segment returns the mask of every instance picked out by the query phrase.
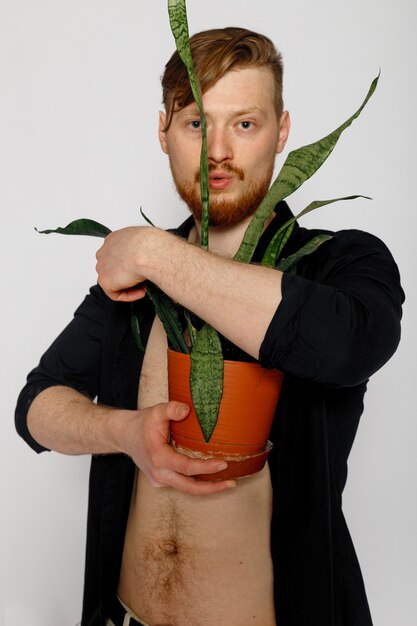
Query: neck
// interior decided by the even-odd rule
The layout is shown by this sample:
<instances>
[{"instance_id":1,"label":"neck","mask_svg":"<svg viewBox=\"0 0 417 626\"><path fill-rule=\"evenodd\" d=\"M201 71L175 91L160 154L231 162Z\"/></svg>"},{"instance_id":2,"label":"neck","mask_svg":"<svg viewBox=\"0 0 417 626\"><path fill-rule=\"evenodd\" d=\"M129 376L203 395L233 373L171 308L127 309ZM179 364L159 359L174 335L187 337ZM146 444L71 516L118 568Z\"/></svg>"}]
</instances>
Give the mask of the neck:
<instances>
[{"instance_id":1,"label":"neck","mask_svg":"<svg viewBox=\"0 0 417 626\"><path fill-rule=\"evenodd\" d=\"M238 250L246 230L253 216L251 216L234 225L225 227L217 226L209 226L209 251L220 256L228 258L232 258ZM191 243L199 246L201 243L201 222L195 220L195 226L191 229L188 240ZM263 231L268 226L274 215L273 213L265 223Z\"/></svg>"}]
</instances>

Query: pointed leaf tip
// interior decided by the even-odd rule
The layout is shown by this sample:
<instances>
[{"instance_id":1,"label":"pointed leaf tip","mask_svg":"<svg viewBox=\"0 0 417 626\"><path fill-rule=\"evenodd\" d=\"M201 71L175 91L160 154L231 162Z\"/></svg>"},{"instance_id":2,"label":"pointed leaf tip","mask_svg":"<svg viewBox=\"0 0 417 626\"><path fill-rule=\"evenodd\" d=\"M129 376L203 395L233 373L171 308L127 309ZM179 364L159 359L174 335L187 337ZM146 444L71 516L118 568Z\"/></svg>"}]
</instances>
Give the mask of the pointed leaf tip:
<instances>
[{"instance_id":1,"label":"pointed leaf tip","mask_svg":"<svg viewBox=\"0 0 417 626\"><path fill-rule=\"evenodd\" d=\"M152 226L155 227L155 225L150 219L144 212L141 205L140 209L140 213L141 215L145 220L148 223Z\"/></svg>"},{"instance_id":2,"label":"pointed leaf tip","mask_svg":"<svg viewBox=\"0 0 417 626\"><path fill-rule=\"evenodd\" d=\"M295 191L320 168L332 152L342 134L352 123L359 116L376 89L380 74L378 74L369 87L367 95L358 110L342 124L332 132L316 142L291 151L288 155L279 173L249 224L239 249L234 258L239 261L250 262L266 220L272 213L276 205Z\"/></svg>"},{"instance_id":3,"label":"pointed leaf tip","mask_svg":"<svg viewBox=\"0 0 417 626\"><path fill-rule=\"evenodd\" d=\"M220 403L223 392L223 377L224 365L221 344L217 331L206 324L197 334L191 353L190 387L194 408L203 434L207 443L210 439L217 422Z\"/></svg>"}]
</instances>

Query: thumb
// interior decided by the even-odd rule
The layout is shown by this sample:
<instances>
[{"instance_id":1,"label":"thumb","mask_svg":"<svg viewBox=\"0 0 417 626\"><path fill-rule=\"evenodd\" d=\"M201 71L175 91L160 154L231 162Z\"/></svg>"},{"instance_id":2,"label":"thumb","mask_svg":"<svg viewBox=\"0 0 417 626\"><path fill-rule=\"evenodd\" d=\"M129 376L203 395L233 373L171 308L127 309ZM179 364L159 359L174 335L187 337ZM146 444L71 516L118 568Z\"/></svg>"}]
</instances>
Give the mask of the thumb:
<instances>
[{"instance_id":1,"label":"thumb","mask_svg":"<svg viewBox=\"0 0 417 626\"><path fill-rule=\"evenodd\" d=\"M175 401L170 401L167 405L167 415L168 419L176 421L180 421L186 417L189 413L190 407L186 404Z\"/></svg>"}]
</instances>

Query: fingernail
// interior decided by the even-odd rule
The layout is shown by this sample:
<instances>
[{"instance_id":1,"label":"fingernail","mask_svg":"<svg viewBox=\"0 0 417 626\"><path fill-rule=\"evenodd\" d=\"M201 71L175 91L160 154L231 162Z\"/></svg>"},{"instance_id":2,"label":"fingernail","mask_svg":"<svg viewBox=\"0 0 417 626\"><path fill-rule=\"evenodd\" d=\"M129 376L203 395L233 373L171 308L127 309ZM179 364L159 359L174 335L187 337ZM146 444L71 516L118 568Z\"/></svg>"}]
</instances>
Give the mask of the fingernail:
<instances>
[{"instance_id":1,"label":"fingernail","mask_svg":"<svg viewBox=\"0 0 417 626\"><path fill-rule=\"evenodd\" d=\"M222 461L217 464L217 471L219 471L226 470L228 467L228 465L226 461Z\"/></svg>"},{"instance_id":2,"label":"fingernail","mask_svg":"<svg viewBox=\"0 0 417 626\"><path fill-rule=\"evenodd\" d=\"M178 404L176 411L177 415L181 415L185 414L186 410L187 412L189 408L188 405L184 404L180 404L179 406Z\"/></svg>"},{"instance_id":3,"label":"fingernail","mask_svg":"<svg viewBox=\"0 0 417 626\"><path fill-rule=\"evenodd\" d=\"M234 480L229 480L231 481L226 481L227 488L233 488L237 486L237 482Z\"/></svg>"}]
</instances>

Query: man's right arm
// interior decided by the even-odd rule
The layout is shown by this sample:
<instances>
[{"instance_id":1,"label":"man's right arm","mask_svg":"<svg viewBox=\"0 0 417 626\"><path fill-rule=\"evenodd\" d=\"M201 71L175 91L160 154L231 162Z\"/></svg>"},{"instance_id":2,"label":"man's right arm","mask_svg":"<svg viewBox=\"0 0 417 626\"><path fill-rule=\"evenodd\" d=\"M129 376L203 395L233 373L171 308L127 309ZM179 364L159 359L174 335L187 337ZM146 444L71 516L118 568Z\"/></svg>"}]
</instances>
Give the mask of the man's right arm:
<instances>
[{"instance_id":1,"label":"man's right arm","mask_svg":"<svg viewBox=\"0 0 417 626\"><path fill-rule=\"evenodd\" d=\"M62 386L53 386L42 391L33 401L28 412L28 428L33 439L45 448L70 455L124 453L131 457L134 462L147 476L152 485L156 487L170 486L190 494L201 495L221 492L234 485L234 481L203 482L192 479L193 475L220 471L228 466L222 461L206 461L191 459L174 451L169 444L169 424L171 420L180 420L185 418L189 411L189 406L176 402L161 403L143 410L122 410L95 404L74 389Z\"/></svg>"},{"instance_id":2,"label":"man's right arm","mask_svg":"<svg viewBox=\"0 0 417 626\"><path fill-rule=\"evenodd\" d=\"M31 404L27 416L27 423L28 429L33 439L44 448L69 455L118 453L122 451L122 429L129 421L129 417L132 411L125 411L94 404L91 400L74 389L63 386L53 386L44 390L37 395Z\"/></svg>"},{"instance_id":3,"label":"man's right arm","mask_svg":"<svg viewBox=\"0 0 417 626\"><path fill-rule=\"evenodd\" d=\"M103 354L103 336L109 336L111 329L103 332L106 306L110 303L99 286L95 286L77 310L73 319L42 357L38 366L29 374L27 383L19 397L16 409L16 425L18 432L35 451L52 450L71 455L124 453L131 457L134 462L148 477L152 484L159 487L170 486L192 494L214 493L228 488L231 484L227 482L200 482L191 477L197 474L212 473L225 468L216 461L192 460L174 451L169 444L169 421L186 418L189 408L176 402L163 403L141 410L115 408L93 402L103 381L99 378Z\"/></svg>"}]
</instances>

